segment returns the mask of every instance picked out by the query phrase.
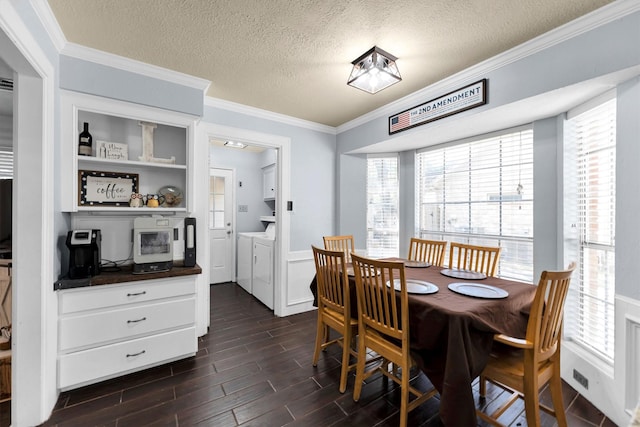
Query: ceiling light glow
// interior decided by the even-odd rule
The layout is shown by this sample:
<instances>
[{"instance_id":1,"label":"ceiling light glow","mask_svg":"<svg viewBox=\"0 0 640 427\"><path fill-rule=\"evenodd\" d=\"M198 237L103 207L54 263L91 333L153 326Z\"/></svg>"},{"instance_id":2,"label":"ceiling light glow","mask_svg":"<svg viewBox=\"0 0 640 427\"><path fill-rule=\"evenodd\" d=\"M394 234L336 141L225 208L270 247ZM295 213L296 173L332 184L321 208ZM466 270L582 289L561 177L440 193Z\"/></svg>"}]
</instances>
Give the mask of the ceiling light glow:
<instances>
[{"instance_id":1,"label":"ceiling light glow","mask_svg":"<svg viewBox=\"0 0 640 427\"><path fill-rule=\"evenodd\" d=\"M398 58L375 46L352 62L353 68L349 77L347 84L367 92L373 94L394 84L402 80L396 62Z\"/></svg>"}]
</instances>

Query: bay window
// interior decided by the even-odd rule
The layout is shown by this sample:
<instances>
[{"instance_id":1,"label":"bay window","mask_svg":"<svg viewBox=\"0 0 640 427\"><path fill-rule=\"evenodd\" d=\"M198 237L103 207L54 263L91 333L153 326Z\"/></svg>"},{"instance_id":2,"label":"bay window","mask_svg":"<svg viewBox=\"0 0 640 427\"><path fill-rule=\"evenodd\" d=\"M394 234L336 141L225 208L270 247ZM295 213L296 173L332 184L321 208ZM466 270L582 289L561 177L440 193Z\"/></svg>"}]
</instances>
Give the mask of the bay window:
<instances>
[{"instance_id":1,"label":"bay window","mask_svg":"<svg viewBox=\"0 0 640 427\"><path fill-rule=\"evenodd\" d=\"M564 169L564 220L565 262L576 261L578 266L572 277L565 316L565 336L607 362L613 363L614 349L615 246L616 160L616 101L614 94L610 93L568 113L565 130Z\"/></svg>"},{"instance_id":2,"label":"bay window","mask_svg":"<svg viewBox=\"0 0 640 427\"><path fill-rule=\"evenodd\" d=\"M498 273L500 277L531 282L533 274L533 130L529 127L504 131L488 136L426 148L417 154L416 165L417 213L418 231L421 238L452 241L485 246L501 246L502 250Z\"/></svg>"}]
</instances>

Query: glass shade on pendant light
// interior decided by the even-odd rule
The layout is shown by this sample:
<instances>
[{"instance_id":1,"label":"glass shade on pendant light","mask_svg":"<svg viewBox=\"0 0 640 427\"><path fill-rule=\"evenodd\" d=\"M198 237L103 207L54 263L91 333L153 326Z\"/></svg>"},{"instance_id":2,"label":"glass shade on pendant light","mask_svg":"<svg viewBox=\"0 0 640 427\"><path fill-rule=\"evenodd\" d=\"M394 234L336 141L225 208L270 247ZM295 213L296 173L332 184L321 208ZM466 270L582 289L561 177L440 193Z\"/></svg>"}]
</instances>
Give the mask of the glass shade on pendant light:
<instances>
[{"instance_id":1,"label":"glass shade on pendant light","mask_svg":"<svg viewBox=\"0 0 640 427\"><path fill-rule=\"evenodd\" d=\"M395 61L396 57L375 46L352 62L353 68L349 77L347 84L367 92L373 94L394 84L402 80Z\"/></svg>"}]
</instances>

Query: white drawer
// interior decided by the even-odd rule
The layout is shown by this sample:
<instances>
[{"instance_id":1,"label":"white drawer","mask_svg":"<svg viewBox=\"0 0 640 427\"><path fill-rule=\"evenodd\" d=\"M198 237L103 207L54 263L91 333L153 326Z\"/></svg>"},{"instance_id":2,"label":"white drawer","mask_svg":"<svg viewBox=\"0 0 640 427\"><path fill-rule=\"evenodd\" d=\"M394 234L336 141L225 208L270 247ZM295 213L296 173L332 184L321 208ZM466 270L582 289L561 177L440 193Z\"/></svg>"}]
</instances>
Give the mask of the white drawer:
<instances>
[{"instance_id":1,"label":"white drawer","mask_svg":"<svg viewBox=\"0 0 640 427\"><path fill-rule=\"evenodd\" d=\"M191 294L195 294L195 276L176 277L118 284L96 286L58 291L59 295L59 313L63 314L134 303L142 302Z\"/></svg>"},{"instance_id":2,"label":"white drawer","mask_svg":"<svg viewBox=\"0 0 640 427\"><path fill-rule=\"evenodd\" d=\"M134 371L164 361L186 357L195 354L197 347L197 341L195 327L183 329L87 350L63 355L58 358L58 387L64 389L75 385L86 384L90 382L96 382L107 377Z\"/></svg>"},{"instance_id":3,"label":"white drawer","mask_svg":"<svg viewBox=\"0 0 640 427\"><path fill-rule=\"evenodd\" d=\"M195 297L191 296L177 300L166 300L161 302L125 306L121 308L67 315L59 318L59 337L58 346L60 352L75 348L93 346L100 344L166 330L194 325L196 305Z\"/></svg>"}]
</instances>

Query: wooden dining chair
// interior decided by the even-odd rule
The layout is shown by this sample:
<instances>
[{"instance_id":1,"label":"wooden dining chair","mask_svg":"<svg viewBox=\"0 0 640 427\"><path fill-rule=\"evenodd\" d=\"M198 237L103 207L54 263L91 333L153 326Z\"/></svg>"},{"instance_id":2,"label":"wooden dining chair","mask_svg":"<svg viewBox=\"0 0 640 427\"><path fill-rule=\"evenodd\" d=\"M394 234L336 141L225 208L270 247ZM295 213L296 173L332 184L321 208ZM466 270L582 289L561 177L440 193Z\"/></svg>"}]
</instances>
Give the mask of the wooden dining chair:
<instances>
[{"instance_id":1,"label":"wooden dining chair","mask_svg":"<svg viewBox=\"0 0 640 427\"><path fill-rule=\"evenodd\" d=\"M449 268L454 268L468 270L486 274L488 276L495 276L497 269L501 252L501 247L491 247L477 246L453 242L451 242L449 256Z\"/></svg>"},{"instance_id":2,"label":"wooden dining chair","mask_svg":"<svg viewBox=\"0 0 640 427\"><path fill-rule=\"evenodd\" d=\"M358 309L358 356L356 372L356 379L353 396L354 401L359 401L364 380L378 371L390 378L401 386L400 427L406 427L408 413L437 393L435 388L425 393L410 385L410 370L415 364L410 354L409 339L409 319L408 296L404 271L404 263L371 259L352 254L356 286ZM382 357L383 363L365 372L367 348ZM394 290L394 280L398 280L400 291ZM417 397L409 403L409 393ZM393 370L388 370L388 364L393 362Z\"/></svg>"},{"instance_id":3,"label":"wooden dining chair","mask_svg":"<svg viewBox=\"0 0 640 427\"><path fill-rule=\"evenodd\" d=\"M339 251L344 252L346 259L347 264L351 262L351 255L355 250L355 245L353 235L339 235L335 236L323 236L324 248L328 250Z\"/></svg>"},{"instance_id":4,"label":"wooden dining chair","mask_svg":"<svg viewBox=\"0 0 640 427\"><path fill-rule=\"evenodd\" d=\"M357 319L351 317L350 293L345 256L342 251L335 251L325 250L312 246L316 270L318 305L317 329L313 361L313 366L317 366L320 351L333 344L339 344L342 348L342 364L339 391L344 394L346 387L348 372L355 369L356 363L350 365L350 356L358 357L352 347L357 331L358 324ZM330 340L330 328L341 334L338 338Z\"/></svg>"},{"instance_id":5,"label":"wooden dining chair","mask_svg":"<svg viewBox=\"0 0 640 427\"><path fill-rule=\"evenodd\" d=\"M447 242L443 241L430 240L415 238L411 238L410 243L408 257L409 260L426 262L436 266L443 266L446 246Z\"/></svg>"},{"instance_id":6,"label":"wooden dining chair","mask_svg":"<svg viewBox=\"0 0 640 427\"><path fill-rule=\"evenodd\" d=\"M513 396L490 415L478 410L478 416L493 425L502 426L496 419L520 397L524 397L526 417L528 426L540 426L540 413L539 408L550 414L555 416L560 427L568 426L564 410L560 372L560 353L564 303L568 292L571 274L575 268L575 263L571 263L566 271L546 271L542 272L530 312L525 339L520 339L500 334L494 337L494 345L489 360L480 377L479 393L481 398L485 397L487 380L511 391ZM553 409L539 402L539 391L549 382Z\"/></svg>"}]
</instances>

